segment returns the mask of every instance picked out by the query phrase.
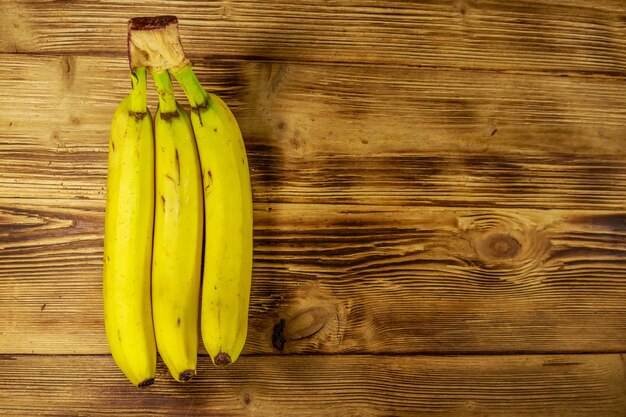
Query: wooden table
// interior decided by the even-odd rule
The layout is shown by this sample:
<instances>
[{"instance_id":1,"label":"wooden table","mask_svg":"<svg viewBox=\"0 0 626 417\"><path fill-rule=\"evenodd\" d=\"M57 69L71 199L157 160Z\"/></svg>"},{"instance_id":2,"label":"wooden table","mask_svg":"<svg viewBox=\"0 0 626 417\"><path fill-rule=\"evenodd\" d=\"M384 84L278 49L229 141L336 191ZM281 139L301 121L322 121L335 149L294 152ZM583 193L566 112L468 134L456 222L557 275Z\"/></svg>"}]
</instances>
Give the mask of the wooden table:
<instances>
[{"instance_id":1,"label":"wooden table","mask_svg":"<svg viewBox=\"0 0 626 417\"><path fill-rule=\"evenodd\" d=\"M65 2L0 1L0 358L0 415L89 415L422 416L626 416L626 2L622 0L524 0L334 1L252 0L140 2L70 0ZM112 112L130 87L126 55L126 23L130 16L172 14L179 16L182 40L206 87L224 98L239 119L249 153L254 201L254 267L249 334L243 358L225 370L214 369L204 351L199 359L199 376L191 384L175 384L160 361L156 385L142 390L132 387L113 362L105 339L101 298L102 248L108 133ZM272 345L274 328L281 321L301 339L286 341L282 352ZM307 320L319 320L317 333L305 328Z\"/></svg>"}]
</instances>

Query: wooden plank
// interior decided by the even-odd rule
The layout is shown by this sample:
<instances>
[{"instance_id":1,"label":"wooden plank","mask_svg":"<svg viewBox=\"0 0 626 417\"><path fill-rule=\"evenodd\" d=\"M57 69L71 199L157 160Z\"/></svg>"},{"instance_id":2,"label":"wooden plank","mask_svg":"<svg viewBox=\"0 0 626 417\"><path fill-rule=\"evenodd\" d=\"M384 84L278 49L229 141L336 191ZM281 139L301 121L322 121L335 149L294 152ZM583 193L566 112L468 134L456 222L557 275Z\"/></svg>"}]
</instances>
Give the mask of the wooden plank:
<instances>
[{"instance_id":1,"label":"wooden plank","mask_svg":"<svg viewBox=\"0 0 626 417\"><path fill-rule=\"evenodd\" d=\"M207 357L200 358L198 377L188 384L180 384L172 380L164 366L159 364L156 384L146 389L136 389L126 381L109 356L0 356L0 411L4 416L43 415L50 416L89 415L204 416L209 415L232 416L244 415L263 416L291 415L306 416L473 416L481 415L498 416L622 416L626 406L624 369L621 355L557 355L474 357L370 356L342 356L244 357L224 371L210 365Z\"/></svg>"},{"instance_id":2,"label":"wooden plank","mask_svg":"<svg viewBox=\"0 0 626 417\"><path fill-rule=\"evenodd\" d=\"M304 159L283 157L278 149L253 144L248 147L254 201L268 205L276 203L381 205L422 207L515 208L529 208L591 210L620 210L626 208L626 164L623 155L606 156L584 155L573 159L571 155L515 156L496 151L487 154L469 153L464 155L409 152L395 155L345 156L330 155ZM17 145L8 139L0 145L6 159L0 159L0 195L6 198L47 198L89 199L104 204L107 163L106 149L82 151L66 150L45 150L40 147Z\"/></svg>"},{"instance_id":3,"label":"wooden plank","mask_svg":"<svg viewBox=\"0 0 626 417\"><path fill-rule=\"evenodd\" d=\"M622 352L626 350L626 217L623 211L496 209L433 209L404 207L344 205L255 204L254 266L249 335L244 354L278 353L272 342L276 325L285 320L283 335L291 335L283 349L287 353L491 352ZM0 334L0 353L108 353L104 332L101 298L102 237L104 208L102 202L87 200L1 199L0 204Z\"/></svg>"},{"instance_id":4,"label":"wooden plank","mask_svg":"<svg viewBox=\"0 0 626 417\"><path fill-rule=\"evenodd\" d=\"M252 142L284 147L295 157L328 153L369 155L373 152L391 153L406 150L488 151L494 147L509 146L522 154L538 149L573 153L577 152L609 154L624 150L626 113L621 105L626 97L626 79L619 77L576 77L423 69L408 70L380 65L359 66L300 64L281 64L269 62L219 61L198 64L199 77L205 86L225 98L240 120L247 139ZM101 148L106 145L111 115L119 102L129 91L126 59L77 56L49 57L39 56L5 55L0 70L0 105L4 135L23 145L34 143L52 148ZM154 111L155 99L154 88L149 88L149 100Z\"/></svg>"},{"instance_id":5,"label":"wooden plank","mask_svg":"<svg viewBox=\"0 0 626 417\"><path fill-rule=\"evenodd\" d=\"M621 104L626 98L626 80L618 78L568 77L484 73L479 71L401 70L377 66L359 67L257 63L224 61L198 71L205 85L226 97L240 121L250 155L256 202L278 202L466 207L506 207L623 210L626 190L626 112ZM0 196L19 198L78 198L103 199L106 175L106 155L110 117L128 87L124 60L115 58L10 56L0 71L0 153Z\"/></svg>"},{"instance_id":6,"label":"wooden plank","mask_svg":"<svg viewBox=\"0 0 626 417\"><path fill-rule=\"evenodd\" d=\"M363 0L346 3L341 2L278 0L270 2L258 0L232 0L199 5L193 1L166 2L146 1L137 4L129 11L127 3L117 0L97 1L77 0L61 2L3 1L0 20L0 51L25 53L102 54L126 56L126 22L131 17L141 15L174 14L179 16L184 46L193 57L225 57L298 62L322 62L379 63L416 66L534 71L593 72L623 75L626 67L626 5L620 0L565 1L531 0L511 2L504 0L433 0L420 2Z\"/></svg>"}]
</instances>

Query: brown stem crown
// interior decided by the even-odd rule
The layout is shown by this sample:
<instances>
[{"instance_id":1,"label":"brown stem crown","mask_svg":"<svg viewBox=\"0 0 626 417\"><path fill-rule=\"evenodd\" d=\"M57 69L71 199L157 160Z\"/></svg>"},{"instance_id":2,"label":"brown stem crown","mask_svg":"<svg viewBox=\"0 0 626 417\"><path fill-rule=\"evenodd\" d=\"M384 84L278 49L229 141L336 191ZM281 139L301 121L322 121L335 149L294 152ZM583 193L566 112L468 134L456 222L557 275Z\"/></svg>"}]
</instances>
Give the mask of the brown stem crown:
<instances>
[{"instance_id":1,"label":"brown stem crown","mask_svg":"<svg viewBox=\"0 0 626 417\"><path fill-rule=\"evenodd\" d=\"M186 57L180 40L177 17L166 15L165 16L141 17L130 19L128 26L128 45L129 61L131 68L146 67L153 71L177 70L189 64L189 60Z\"/></svg>"}]
</instances>

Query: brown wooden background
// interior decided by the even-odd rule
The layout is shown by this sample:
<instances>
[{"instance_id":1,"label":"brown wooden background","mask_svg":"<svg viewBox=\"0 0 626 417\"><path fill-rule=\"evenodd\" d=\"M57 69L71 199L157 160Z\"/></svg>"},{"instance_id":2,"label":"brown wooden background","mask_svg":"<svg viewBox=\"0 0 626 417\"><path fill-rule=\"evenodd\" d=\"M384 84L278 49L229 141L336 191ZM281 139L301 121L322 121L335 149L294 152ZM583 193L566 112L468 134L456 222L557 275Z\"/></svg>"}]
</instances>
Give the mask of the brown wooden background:
<instances>
[{"instance_id":1,"label":"brown wooden background","mask_svg":"<svg viewBox=\"0 0 626 417\"><path fill-rule=\"evenodd\" d=\"M422 1L380 0L328 1L322 0L124 1L54 1L0 0L0 415L67 415L548 416L626 416L626 3L622 0L434 0ZM143 391L132 387L112 362L104 336L101 297L101 266L108 131L113 110L129 88L126 58L126 22L131 16L173 14L179 17L183 42L204 84L231 104L244 132L252 171L255 230L251 327L243 358L226 370L215 370L202 351L197 379L186 386L173 382L160 362L157 385ZM283 319L288 339L281 353L272 345L273 327Z\"/></svg>"}]
</instances>

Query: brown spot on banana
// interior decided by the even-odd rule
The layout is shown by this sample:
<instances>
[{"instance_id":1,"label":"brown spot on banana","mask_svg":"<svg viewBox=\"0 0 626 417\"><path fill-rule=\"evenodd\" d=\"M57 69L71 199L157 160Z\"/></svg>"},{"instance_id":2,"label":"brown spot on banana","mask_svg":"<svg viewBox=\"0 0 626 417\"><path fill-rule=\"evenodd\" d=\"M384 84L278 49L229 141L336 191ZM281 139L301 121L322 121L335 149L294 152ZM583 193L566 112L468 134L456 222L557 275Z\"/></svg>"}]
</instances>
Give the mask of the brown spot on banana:
<instances>
[{"instance_id":1,"label":"brown spot on banana","mask_svg":"<svg viewBox=\"0 0 626 417\"><path fill-rule=\"evenodd\" d=\"M160 118L164 121L168 123L171 123L171 120L180 116L179 115L177 112L161 112L160 114Z\"/></svg>"},{"instance_id":2,"label":"brown spot on banana","mask_svg":"<svg viewBox=\"0 0 626 417\"><path fill-rule=\"evenodd\" d=\"M176 147L175 150L175 163L177 175L178 180L178 184L180 181L180 166L178 149Z\"/></svg>"},{"instance_id":3,"label":"brown spot on banana","mask_svg":"<svg viewBox=\"0 0 626 417\"><path fill-rule=\"evenodd\" d=\"M140 121L146 116L146 112L139 112L129 111L128 113L130 117L133 117L136 121Z\"/></svg>"},{"instance_id":4,"label":"brown spot on banana","mask_svg":"<svg viewBox=\"0 0 626 417\"><path fill-rule=\"evenodd\" d=\"M205 195L209 192L213 181L212 174L210 170L207 170L206 175L204 181L204 189Z\"/></svg>"}]
</instances>

